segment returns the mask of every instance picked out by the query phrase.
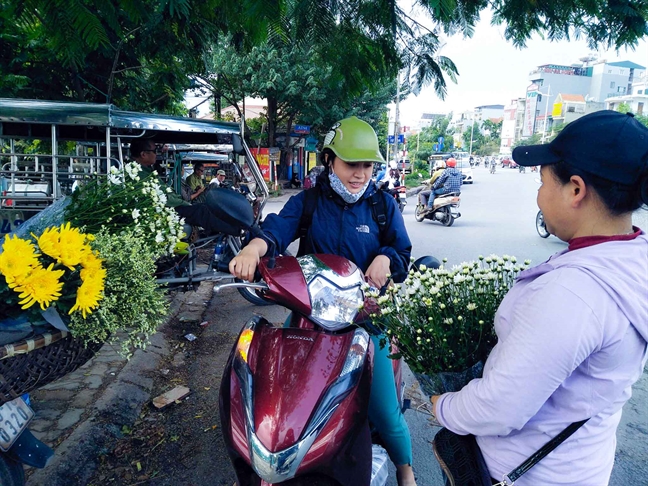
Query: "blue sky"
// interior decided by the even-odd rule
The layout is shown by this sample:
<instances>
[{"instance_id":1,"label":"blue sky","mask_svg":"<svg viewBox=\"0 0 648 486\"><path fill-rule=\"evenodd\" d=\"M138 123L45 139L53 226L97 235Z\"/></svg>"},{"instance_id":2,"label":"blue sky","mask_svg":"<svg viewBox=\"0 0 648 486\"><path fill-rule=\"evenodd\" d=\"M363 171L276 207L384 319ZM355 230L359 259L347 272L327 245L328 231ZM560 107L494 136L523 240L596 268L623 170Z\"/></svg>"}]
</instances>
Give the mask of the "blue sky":
<instances>
[{"instance_id":1,"label":"blue sky","mask_svg":"<svg viewBox=\"0 0 648 486\"><path fill-rule=\"evenodd\" d=\"M550 42L536 36L528 42L526 49L517 49L503 38L504 26L494 27L490 25L491 11L484 11L472 37L466 40L461 36L454 36L449 38L440 53L453 60L459 71L458 84L448 81L448 93L445 101L441 101L430 88L424 89L418 97L410 96L401 106L401 125L414 125L422 112L443 113L470 110L476 106L492 104L507 104L514 98L524 96L526 88L529 84L528 75L536 66L549 63L570 65L579 62L579 58L592 52L587 46L585 40ZM630 50L596 52L600 59L605 59L609 61L626 60L648 67L648 42L644 38L634 52Z\"/></svg>"}]
</instances>

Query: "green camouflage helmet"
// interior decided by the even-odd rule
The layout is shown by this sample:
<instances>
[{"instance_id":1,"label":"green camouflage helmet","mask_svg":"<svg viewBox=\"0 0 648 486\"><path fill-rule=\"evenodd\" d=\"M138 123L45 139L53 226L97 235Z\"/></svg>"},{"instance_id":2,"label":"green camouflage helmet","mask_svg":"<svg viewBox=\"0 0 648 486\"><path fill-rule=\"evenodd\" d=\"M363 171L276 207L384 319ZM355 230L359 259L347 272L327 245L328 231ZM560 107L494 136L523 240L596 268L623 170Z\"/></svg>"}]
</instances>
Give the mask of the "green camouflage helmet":
<instances>
[{"instance_id":1,"label":"green camouflage helmet","mask_svg":"<svg viewBox=\"0 0 648 486\"><path fill-rule=\"evenodd\" d=\"M325 137L323 149L331 149L337 157L348 163L375 162L385 162L383 157L379 149L378 139L374 130L368 123L354 116L342 120L334 124Z\"/></svg>"}]
</instances>

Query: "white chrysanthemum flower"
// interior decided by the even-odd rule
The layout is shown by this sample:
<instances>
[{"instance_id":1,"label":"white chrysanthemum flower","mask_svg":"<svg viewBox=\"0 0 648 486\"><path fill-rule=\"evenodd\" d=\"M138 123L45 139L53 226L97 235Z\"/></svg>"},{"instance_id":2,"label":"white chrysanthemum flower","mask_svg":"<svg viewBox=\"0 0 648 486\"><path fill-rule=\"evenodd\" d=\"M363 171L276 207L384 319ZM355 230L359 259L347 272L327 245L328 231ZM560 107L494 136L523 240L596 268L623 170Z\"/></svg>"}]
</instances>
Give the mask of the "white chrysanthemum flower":
<instances>
[{"instance_id":1,"label":"white chrysanthemum flower","mask_svg":"<svg viewBox=\"0 0 648 486\"><path fill-rule=\"evenodd\" d=\"M387 315L391 313L392 311L392 309L390 308L385 308L381 309L381 315Z\"/></svg>"},{"instance_id":2,"label":"white chrysanthemum flower","mask_svg":"<svg viewBox=\"0 0 648 486\"><path fill-rule=\"evenodd\" d=\"M138 209L133 209L131 214L133 219L136 220L139 218L140 214L140 210Z\"/></svg>"},{"instance_id":3,"label":"white chrysanthemum flower","mask_svg":"<svg viewBox=\"0 0 648 486\"><path fill-rule=\"evenodd\" d=\"M467 305L467 309L470 311L472 311L476 309L477 307L478 306L474 303L470 303Z\"/></svg>"},{"instance_id":4,"label":"white chrysanthemum flower","mask_svg":"<svg viewBox=\"0 0 648 486\"><path fill-rule=\"evenodd\" d=\"M164 240L164 238L162 234L158 231L156 234L155 238L155 242L158 243L162 243Z\"/></svg>"},{"instance_id":5,"label":"white chrysanthemum flower","mask_svg":"<svg viewBox=\"0 0 648 486\"><path fill-rule=\"evenodd\" d=\"M444 324L448 324L448 325L453 323L453 319L451 318L447 318L443 320Z\"/></svg>"}]
</instances>

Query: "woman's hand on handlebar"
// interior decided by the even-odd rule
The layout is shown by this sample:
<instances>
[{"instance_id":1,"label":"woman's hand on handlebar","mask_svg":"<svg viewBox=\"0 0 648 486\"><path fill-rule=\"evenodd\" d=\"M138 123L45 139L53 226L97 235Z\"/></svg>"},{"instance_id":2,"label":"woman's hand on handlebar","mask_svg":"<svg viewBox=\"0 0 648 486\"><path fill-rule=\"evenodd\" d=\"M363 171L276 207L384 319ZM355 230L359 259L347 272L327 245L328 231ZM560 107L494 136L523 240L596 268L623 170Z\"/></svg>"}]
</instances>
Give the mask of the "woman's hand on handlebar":
<instances>
[{"instance_id":1,"label":"woman's hand on handlebar","mask_svg":"<svg viewBox=\"0 0 648 486\"><path fill-rule=\"evenodd\" d=\"M230 273L237 278L248 281L253 281L256 269L259 263L261 257L265 255L268 249L267 243L262 238L255 238L246 246L230 261L229 268Z\"/></svg>"},{"instance_id":2,"label":"woman's hand on handlebar","mask_svg":"<svg viewBox=\"0 0 648 486\"><path fill-rule=\"evenodd\" d=\"M365 273L369 283L379 289L383 287L387 282L387 276L390 272L390 258L384 255L377 255L372 262Z\"/></svg>"}]
</instances>

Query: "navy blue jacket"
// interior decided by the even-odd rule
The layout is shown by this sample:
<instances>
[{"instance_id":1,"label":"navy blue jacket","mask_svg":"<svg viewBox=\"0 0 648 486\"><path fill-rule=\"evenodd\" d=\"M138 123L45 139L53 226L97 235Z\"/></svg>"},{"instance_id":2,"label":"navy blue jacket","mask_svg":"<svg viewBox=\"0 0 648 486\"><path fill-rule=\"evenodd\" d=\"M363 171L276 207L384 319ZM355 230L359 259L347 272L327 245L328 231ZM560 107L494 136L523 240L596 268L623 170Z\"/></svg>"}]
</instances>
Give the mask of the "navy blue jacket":
<instances>
[{"instance_id":1,"label":"navy blue jacket","mask_svg":"<svg viewBox=\"0 0 648 486\"><path fill-rule=\"evenodd\" d=\"M331 189L327 175L318 178L317 184L321 191L307 236L315 253L333 254L347 258L365 272L376 256L381 254L389 257L391 274L406 272L410 263L411 243L406 230L403 218L393 197L386 197L387 226L384 231L384 241L381 247L379 226L372 214L370 197L377 189L372 181L361 198L356 204L348 204ZM304 201L304 191L290 198L279 214L269 214L262 225L263 232L276 243L277 253L283 253L290 244L299 237L299 227Z\"/></svg>"}]
</instances>

